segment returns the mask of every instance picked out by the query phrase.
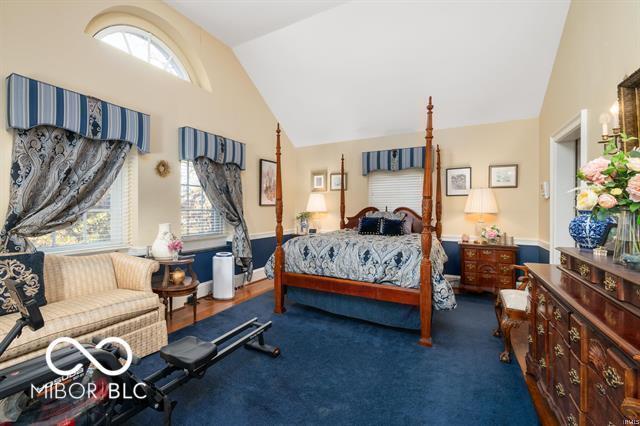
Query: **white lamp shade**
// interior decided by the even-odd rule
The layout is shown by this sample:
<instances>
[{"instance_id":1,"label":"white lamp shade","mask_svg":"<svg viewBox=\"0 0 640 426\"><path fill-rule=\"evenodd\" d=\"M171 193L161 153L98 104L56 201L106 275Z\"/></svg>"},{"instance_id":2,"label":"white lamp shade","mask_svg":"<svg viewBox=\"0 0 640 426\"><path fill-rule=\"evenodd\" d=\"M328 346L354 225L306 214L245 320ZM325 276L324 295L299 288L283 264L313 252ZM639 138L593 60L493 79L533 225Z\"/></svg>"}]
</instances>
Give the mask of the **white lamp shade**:
<instances>
[{"instance_id":1,"label":"white lamp shade","mask_svg":"<svg viewBox=\"0 0 640 426\"><path fill-rule=\"evenodd\" d=\"M308 200L306 211L314 213L317 212L326 212L327 210L324 194L320 193L311 193Z\"/></svg>"},{"instance_id":2,"label":"white lamp shade","mask_svg":"<svg viewBox=\"0 0 640 426\"><path fill-rule=\"evenodd\" d=\"M465 206L464 213L494 214L499 212L498 211L496 200L492 191L490 188L479 188L475 189L472 189L469 195Z\"/></svg>"}]
</instances>

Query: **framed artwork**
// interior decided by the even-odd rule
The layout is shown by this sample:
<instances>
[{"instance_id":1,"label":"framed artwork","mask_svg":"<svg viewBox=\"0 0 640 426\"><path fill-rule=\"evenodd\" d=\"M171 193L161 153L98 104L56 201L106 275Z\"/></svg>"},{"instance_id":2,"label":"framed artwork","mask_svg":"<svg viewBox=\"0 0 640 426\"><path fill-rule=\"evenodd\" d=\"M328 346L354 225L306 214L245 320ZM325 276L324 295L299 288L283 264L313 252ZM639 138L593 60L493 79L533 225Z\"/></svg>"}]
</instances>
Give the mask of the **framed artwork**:
<instances>
[{"instance_id":1,"label":"framed artwork","mask_svg":"<svg viewBox=\"0 0 640 426\"><path fill-rule=\"evenodd\" d=\"M276 196L276 162L270 161L271 160L260 159L260 179L259 206L275 206Z\"/></svg>"},{"instance_id":2,"label":"framed artwork","mask_svg":"<svg viewBox=\"0 0 640 426\"><path fill-rule=\"evenodd\" d=\"M450 168L446 169L446 196L465 196L469 194L471 187L471 167L463 167L459 168Z\"/></svg>"},{"instance_id":3,"label":"framed artwork","mask_svg":"<svg viewBox=\"0 0 640 426\"><path fill-rule=\"evenodd\" d=\"M315 171L311 172L311 192L327 192L327 170L321 171Z\"/></svg>"},{"instance_id":4,"label":"framed artwork","mask_svg":"<svg viewBox=\"0 0 640 426\"><path fill-rule=\"evenodd\" d=\"M333 191L340 191L341 189L341 173L331 173L330 176L330 190ZM348 175L345 171L344 176L344 190L346 191L348 187Z\"/></svg>"},{"instance_id":5,"label":"framed artwork","mask_svg":"<svg viewBox=\"0 0 640 426\"><path fill-rule=\"evenodd\" d=\"M489 168L489 188L517 188L518 184L518 165L491 165Z\"/></svg>"}]
</instances>

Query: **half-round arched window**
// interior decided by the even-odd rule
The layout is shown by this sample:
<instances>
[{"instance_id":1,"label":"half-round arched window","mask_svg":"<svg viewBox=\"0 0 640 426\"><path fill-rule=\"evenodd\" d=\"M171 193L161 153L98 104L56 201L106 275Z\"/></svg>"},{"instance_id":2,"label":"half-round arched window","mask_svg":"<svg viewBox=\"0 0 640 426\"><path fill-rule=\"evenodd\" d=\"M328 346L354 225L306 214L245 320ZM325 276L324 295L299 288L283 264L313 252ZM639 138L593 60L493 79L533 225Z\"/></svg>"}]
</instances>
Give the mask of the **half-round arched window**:
<instances>
[{"instance_id":1,"label":"half-round arched window","mask_svg":"<svg viewBox=\"0 0 640 426\"><path fill-rule=\"evenodd\" d=\"M96 33L94 37L137 58L142 60L155 66L186 81L190 81L188 73L177 57L166 44L157 37L148 32L133 26L125 25L110 26Z\"/></svg>"}]
</instances>

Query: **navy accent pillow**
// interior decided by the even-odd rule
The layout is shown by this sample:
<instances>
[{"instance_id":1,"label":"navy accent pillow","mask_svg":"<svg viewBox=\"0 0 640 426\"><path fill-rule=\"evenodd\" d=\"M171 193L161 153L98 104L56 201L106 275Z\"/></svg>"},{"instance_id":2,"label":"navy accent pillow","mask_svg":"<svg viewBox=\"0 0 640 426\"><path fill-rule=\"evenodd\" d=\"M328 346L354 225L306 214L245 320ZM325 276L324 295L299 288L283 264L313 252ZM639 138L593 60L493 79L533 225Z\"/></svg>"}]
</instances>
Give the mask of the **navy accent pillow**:
<instances>
[{"instance_id":1,"label":"navy accent pillow","mask_svg":"<svg viewBox=\"0 0 640 426\"><path fill-rule=\"evenodd\" d=\"M382 218L380 225L380 234L387 236L395 236L404 235L404 224L405 220L400 220L388 219Z\"/></svg>"},{"instance_id":2,"label":"navy accent pillow","mask_svg":"<svg viewBox=\"0 0 640 426\"><path fill-rule=\"evenodd\" d=\"M381 218L366 217L362 217L359 221L358 229L358 233L362 235L379 235Z\"/></svg>"},{"instance_id":3,"label":"navy accent pillow","mask_svg":"<svg viewBox=\"0 0 640 426\"><path fill-rule=\"evenodd\" d=\"M17 311L17 307L11 298L9 293L4 283L7 278L14 280L19 284L25 284L22 288L26 296L34 297L40 307L47 304L45 296L44 276L43 272L44 268L44 253L40 252L34 253L19 253L4 255L0 255L0 316L6 315Z\"/></svg>"}]
</instances>

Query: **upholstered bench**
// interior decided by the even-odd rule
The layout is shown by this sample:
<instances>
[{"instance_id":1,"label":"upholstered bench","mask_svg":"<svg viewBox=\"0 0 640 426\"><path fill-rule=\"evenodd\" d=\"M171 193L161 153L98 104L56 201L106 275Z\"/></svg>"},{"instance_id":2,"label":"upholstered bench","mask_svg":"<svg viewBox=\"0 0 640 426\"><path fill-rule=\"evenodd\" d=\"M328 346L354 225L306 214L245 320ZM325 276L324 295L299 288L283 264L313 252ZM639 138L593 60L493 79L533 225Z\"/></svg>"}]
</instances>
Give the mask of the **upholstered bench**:
<instances>
[{"instance_id":1,"label":"upholstered bench","mask_svg":"<svg viewBox=\"0 0 640 426\"><path fill-rule=\"evenodd\" d=\"M512 350L511 337L511 330L515 327L519 327L520 324L528 319L529 303L529 283L528 268L512 264L512 268L520 270L526 274L518 280L517 289L501 289L496 296L495 309L498 326L492 335L498 337L503 336L504 340L504 350L500 355L500 360L506 363L510 363L510 354Z\"/></svg>"}]
</instances>

